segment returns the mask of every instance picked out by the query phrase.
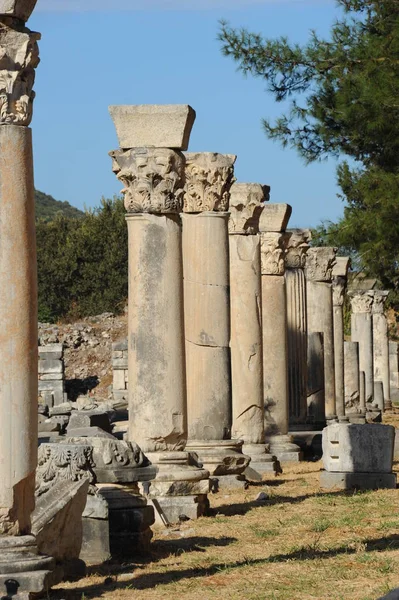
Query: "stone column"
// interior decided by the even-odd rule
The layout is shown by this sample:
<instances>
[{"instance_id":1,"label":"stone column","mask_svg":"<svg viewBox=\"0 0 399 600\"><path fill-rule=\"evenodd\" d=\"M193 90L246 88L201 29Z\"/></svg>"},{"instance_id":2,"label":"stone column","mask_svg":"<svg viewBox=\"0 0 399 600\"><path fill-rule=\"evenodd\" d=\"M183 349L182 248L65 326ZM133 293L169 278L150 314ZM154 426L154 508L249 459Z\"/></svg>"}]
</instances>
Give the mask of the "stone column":
<instances>
[{"instance_id":1,"label":"stone column","mask_svg":"<svg viewBox=\"0 0 399 600\"><path fill-rule=\"evenodd\" d=\"M174 503L186 503L182 497L192 495L191 482L197 491L197 481L205 479L209 475L206 471L189 466L189 454L184 452L187 438L187 423L183 308L183 281L180 213L182 209L185 172L185 158L180 149L186 149L190 130L195 118L195 112L188 106L115 106L109 108L118 132L121 149L110 153L113 159L113 169L118 178L126 186L123 190L129 238L128 372L129 424L127 440L137 443L158 471L155 484L157 502L168 517L170 509L169 491L172 482L185 481L185 493L174 492ZM205 481L201 492L206 493L209 482ZM165 498L162 494L162 481L165 489Z\"/></svg>"},{"instance_id":2,"label":"stone column","mask_svg":"<svg viewBox=\"0 0 399 600\"><path fill-rule=\"evenodd\" d=\"M373 396L373 382L374 378L373 361L373 334L372 317L373 291L360 291L350 293L352 310L351 321L351 340L359 343L359 365L360 371L363 371L365 375L365 398L366 402L372 402Z\"/></svg>"},{"instance_id":3,"label":"stone column","mask_svg":"<svg viewBox=\"0 0 399 600\"><path fill-rule=\"evenodd\" d=\"M286 296L285 269L286 237L284 233L292 211L291 206L284 204L270 204L265 207L260 220L261 244L262 294L263 363L264 381L265 423L266 440L270 443L270 452L280 460L296 461L302 459L299 447L292 443L292 438L288 435L289 421L288 360L287 311Z\"/></svg>"},{"instance_id":4,"label":"stone column","mask_svg":"<svg viewBox=\"0 0 399 600\"><path fill-rule=\"evenodd\" d=\"M399 388L399 347L397 342L389 341L389 350L390 372L390 388L391 394Z\"/></svg>"},{"instance_id":5,"label":"stone column","mask_svg":"<svg viewBox=\"0 0 399 600\"><path fill-rule=\"evenodd\" d=\"M234 484L235 478L244 471L250 460L241 453L242 440L231 440L232 410L231 400L230 337L229 258L228 217L230 189L234 181L234 168L235 156L212 153L187 153L186 178L183 221L183 253L185 324L187 376L188 432L189 439L187 448L199 455L201 461L213 476L217 476L220 485Z\"/></svg>"},{"instance_id":6,"label":"stone column","mask_svg":"<svg viewBox=\"0 0 399 600\"><path fill-rule=\"evenodd\" d=\"M325 416L328 421L336 420L335 389L334 346L334 337L332 291L332 269L335 264L336 248L322 247L318 248L311 248L308 252L306 262L307 294L308 306L308 332L323 332L324 350L324 377L325 399ZM315 408L315 416L316 424L323 425L323 406Z\"/></svg>"},{"instance_id":7,"label":"stone column","mask_svg":"<svg viewBox=\"0 0 399 600\"><path fill-rule=\"evenodd\" d=\"M344 304L347 281L348 270L350 265L350 259L346 257L340 257L336 259L336 263L333 268L333 313L334 335L334 352L336 409L337 415L340 421L346 421L345 414L345 386L344 363Z\"/></svg>"},{"instance_id":8,"label":"stone column","mask_svg":"<svg viewBox=\"0 0 399 600\"><path fill-rule=\"evenodd\" d=\"M32 136L30 125L34 95L32 89L39 58L37 41L42 37L24 26L36 4L35 0L10 1L0 3L1 88L0 93L0 321L0 420L0 596L9 597L17 594L29 598L33 592L44 592L53 582L54 559L38 556L35 538L31 533L31 516L34 509L35 473L37 463L38 423L37 418L38 394L37 272L36 255Z\"/></svg>"},{"instance_id":9,"label":"stone column","mask_svg":"<svg viewBox=\"0 0 399 600\"><path fill-rule=\"evenodd\" d=\"M285 260L285 274L287 305L288 351L289 414L290 429L301 429L307 422L307 339L308 335L306 282L304 270L306 262L306 256L311 238L311 230L303 229L296 229L287 231L287 246Z\"/></svg>"},{"instance_id":10,"label":"stone column","mask_svg":"<svg viewBox=\"0 0 399 600\"><path fill-rule=\"evenodd\" d=\"M358 342L344 341L344 369L345 403L345 413L351 423L366 423L365 414L366 414L364 398L364 384L361 395L361 376L364 380L364 373L359 370L359 346Z\"/></svg>"},{"instance_id":11,"label":"stone column","mask_svg":"<svg viewBox=\"0 0 399 600\"><path fill-rule=\"evenodd\" d=\"M386 316L384 310L385 302L389 292L376 290L374 293L374 300L372 308L373 330L373 352L374 374L374 381L382 381L383 387L383 403L382 410L392 408L390 396L389 350L388 329Z\"/></svg>"},{"instance_id":12,"label":"stone column","mask_svg":"<svg viewBox=\"0 0 399 600\"><path fill-rule=\"evenodd\" d=\"M274 461L265 444L264 421L262 330L261 315L261 273L259 219L264 207L264 201L268 200L269 188L258 184L235 183L231 188L229 230L230 268L231 347L232 397L232 437L244 441L243 452L251 458L251 468L260 475L275 470Z\"/></svg>"}]
</instances>

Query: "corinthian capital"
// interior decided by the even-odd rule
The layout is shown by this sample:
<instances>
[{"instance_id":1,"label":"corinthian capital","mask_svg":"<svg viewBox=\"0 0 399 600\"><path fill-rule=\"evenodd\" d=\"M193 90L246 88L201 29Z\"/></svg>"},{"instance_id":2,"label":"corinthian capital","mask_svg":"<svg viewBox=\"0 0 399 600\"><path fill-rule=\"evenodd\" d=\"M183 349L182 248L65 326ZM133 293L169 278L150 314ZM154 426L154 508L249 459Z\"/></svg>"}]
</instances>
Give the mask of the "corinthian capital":
<instances>
[{"instance_id":1,"label":"corinthian capital","mask_svg":"<svg viewBox=\"0 0 399 600\"><path fill-rule=\"evenodd\" d=\"M236 183L231 187L230 198L230 206L229 229L229 234L248 234L253 235L259 233L259 220L265 205L264 203L268 200L270 188L261 184L251 183Z\"/></svg>"},{"instance_id":2,"label":"corinthian capital","mask_svg":"<svg viewBox=\"0 0 399 600\"><path fill-rule=\"evenodd\" d=\"M331 282L332 278L332 270L336 261L336 255L337 249L330 247L320 247L316 248L309 248L306 259L306 276L308 280L318 282Z\"/></svg>"},{"instance_id":3,"label":"corinthian capital","mask_svg":"<svg viewBox=\"0 0 399 600\"><path fill-rule=\"evenodd\" d=\"M234 164L237 156L232 155L224 155L216 153L186 153L186 169L185 173L186 179L184 201L184 213L196 213L210 211L224 212L229 211L230 189L235 180L234 177Z\"/></svg>"},{"instance_id":4,"label":"corinthian capital","mask_svg":"<svg viewBox=\"0 0 399 600\"><path fill-rule=\"evenodd\" d=\"M333 294L333 306L343 306L345 297L346 285L346 278L342 277L335 277L333 280L333 284L332 288Z\"/></svg>"},{"instance_id":5,"label":"corinthian capital","mask_svg":"<svg viewBox=\"0 0 399 600\"><path fill-rule=\"evenodd\" d=\"M156 213L160 214L173 213L180 213L182 209L185 159L183 153L166 148L149 148L136 148L129 150L117 150L110 152L113 162L113 170L119 180L123 182L125 187L122 192L124 194L125 206L128 213Z\"/></svg>"},{"instance_id":6,"label":"corinthian capital","mask_svg":"<svg viewBox=\"0 0 399 600\"><path fill-rule=\"evenodd\" d=\"M33 88L35 77L35 69L40 61L37 41L41 38L40 34L31 31L23 25L22 20L6 19L0 16L0 124L10 124L24 126L28 126L32 118L33 102L35 95Z\"/></svg>"},{"instance_id":7,"label":"corinthian capital","mask_svg":"<svg viewBox=\"0 0 399 600\"><path fill-rule=\"evenodd\" d=\"M387 297L389 293L388 291L383 291L377 290L373 292L374 298L374 299L372 307L372 313L375 314L384 314L385 304Z\"/></svg>"},{"instance_id":8,"label":"corinthian capital","mask_svg":"<svg viewBox=\"0 0 399 600\"><path fill-rule=\"evenodd\" d=\"M273 232L261 232L261 267L262 275L284 275L285 269L285 238L284 234Z\"/></svg>"},{"instance_id":9,"label":"corinthian capital","mask_svg":"<svg viewBox=\"0 0 399 600\"><path fill-rule=\"evenodd\" d=\"M306 264L306 256L309 249L309 242L311 239L311 231L308 229L292 229L287 232L286 237L287 243L285 261L286 268L304 268Z\"/></svg>"},{"instance_id":10,"label":"corinthian capital","mask_svg":"<svg viewBox=\"0 0 399 600\"><path fill-rule=\"evenodd\" d=\"M374 299L374 294L372 290L368 291L364 291L354 292L350 293L350 299L351 303L352 313L371 313Z\"/></svg>"}]
</instances>

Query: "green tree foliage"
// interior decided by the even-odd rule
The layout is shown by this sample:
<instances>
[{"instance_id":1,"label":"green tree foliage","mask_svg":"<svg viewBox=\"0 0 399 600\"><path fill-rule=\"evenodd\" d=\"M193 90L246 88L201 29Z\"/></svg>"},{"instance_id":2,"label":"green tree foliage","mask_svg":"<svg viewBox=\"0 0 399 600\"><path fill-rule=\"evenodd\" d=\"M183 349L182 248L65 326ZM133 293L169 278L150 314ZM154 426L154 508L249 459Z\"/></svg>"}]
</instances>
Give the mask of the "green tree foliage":
<instances>
[{"instance_id":1,"label":"green tree foliage","mask_svg":"<svg viewBox=\"0 0 399 600\"><path fill-rule=\"evenodd\" d=\"M315 243L336 245L350 253L356 265L381 281L384 286L391 288L398 286L399 233L398 221L399 211L399 0L338 0L337 4L343 9L342 18L332 26L329 39L320 39L314 31L304 46L292 44L285 38L267 39L243 29L237 30L222 22L219 36L224 54L233 58L242 72L263 79L277 102L284 101L285 111L274 123L264 120L265 131L269 138L296 149L307 163L331 156L347 156L352 160L339 164L337 175L345 205L344 214L338 223L325 223L315 231Z\"/></svg>"},{"instance_id":2,"label":"green tree foliage","mask_svg":"<svg viewBox=\"0 0 399 600\"><path fill-rule=\"evenodd\" d=\"M127 297L128 277L128 258L127 231L123 201L117 198L113 200L102 200L100 208L88 211L79 219L59 215L51 222L39 221L37 225L38 271L39 295L39 321L55 321L61 318L72 319L101 313L106 311L119 312L123 307Z\"/></svg>"},{"instance_id":3,"label":"green tree foliage","mask_svg":"<svg viewBox=\"0 0 399 600\"><path fill-rule=\"evenodd\" d=\"M60 215L77 218L82 217L84 213L77 208L65 201L63 202L55 200L52 196L37 190L35 190L35 212L37 220L42 220L49 221Z\"/></svg>"}]
</instances>

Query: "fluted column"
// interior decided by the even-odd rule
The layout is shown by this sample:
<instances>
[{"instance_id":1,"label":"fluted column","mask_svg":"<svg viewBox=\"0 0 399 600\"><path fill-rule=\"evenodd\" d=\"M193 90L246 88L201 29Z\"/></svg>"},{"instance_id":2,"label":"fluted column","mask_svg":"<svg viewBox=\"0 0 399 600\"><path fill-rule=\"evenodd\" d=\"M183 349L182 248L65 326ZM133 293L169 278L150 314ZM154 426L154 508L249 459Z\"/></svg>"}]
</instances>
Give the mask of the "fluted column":
<instances>
[{"instance_id":1,"label":"fluted column","mask_svg":"<svg viewBox=\"0 0 399 600\"><path fill-rule=\"evenodd\" d=\"M334 335L334 350L335 372L335 384L336 410L338 418L342 421L347 420L345 417L345 382L344 359L344 304L347 281L347 276L350 263L350 259L345 257L340 257L336 259L336 263L333 268L333 313Z\"/></svg>"},{"instance_id":2,"label":"fluted column","mask_svg":"<svg viewBox=\"0 0 399 600\"><path fill-rule=\"evenodd\" d=\"M336 419L335 389L334 349L334 337L332 291L332 269L335 263L336 249L327 247L309 249L306 261L307 294L308 308L308 332L323 332L324 354L324 374L325 406L313 406L313 412L316 424L322 425L325 417L328 421Z\"/></svg>"},{"instance_id":3,"label":"fluted column","mask_svg":"<svg viewBox=\"0 0 399 600\"><path fill-rule=\"evenodd\" d=\"M199 480L205 479L210 475L206 471L189 466L189 453L184 452L187 439L187 412L183 298L182 234L180 215L183 204L183 192L185 177L185 157L181 151L163 146L150 147L155 132L162 131L164 145L170 138L170 145L179 130L178 115L182 132L193 124L195 113L187 106L110 107L122 149L111 152L114 173L125 186L123 190L129 241L128 367L129 389L129 425L126 440L137 443L152 463L157 467L156 496L168 518L175 513L168 497L170 488L176 487L173 494L175 505L184 501L177 496L189 496ZM185 481L182 493L176 491L179 487L178 481ZM141 143L148 143L147 147L137 147L137 134ZM187 139L180 146L186 148ZM130 138L124 139L130 130ZM207 482L201 492L206 491Z\"/></svg>"},{"instance_id":4,"label":"fluted column","mask_svg":"<svg viewBox=\"0 0 399 600\"><path fill-rule=\"evenodd\" d=\"M365 382L365 402L372 402L373 396L373 383L374 379L373 358L373 335L372 312L372 306L374 297L372 291L360 291L350 293L352 311L351 320L351 340L359 343L359 367L361 372L364 372Z\"/></svg>"},{"instance_id":5,"label":"fluted column","mask_svg":"<svg viewBox=\"0 0 399 600\"><path fill-rule=\"evenodd\" d=\"M291 206L284 204L270 204L265 207L260 220L261 244L262 294L263 365L264 379L265 427L266 439L270 444L270 451L280 460L298 460L302 457L299 448L293 443L291 438L288 434L289 426L288 356L287 313L285 274L286 237L285 232L292 211Z\"/></svg>"},{"instance_id":6,"label":"fluted column","mask_svg":"<svg viewBox=\"0 0 399 600\"><path fill-rule=\"evenodd\" d=\"M311 230L299 229L287 231L287 247L285 261L285 273L287 304L288 350L289 413L290 427L297 429L307 423L307 348L308 340L306 280L304 270L306 262L306 256L311 238Z\"/></svg>"},{"instance_id":7,"label":"fluted column","mask_svg":"<svg viewBox=\"0 0 399 600\"><path fill-rule=\"evenodd\" d=\"M231 439L232 417L230 343L229 252L228 225L230 189L234 181L234 168L235 156L212 153L187 153L187 159L183 222L183 248L185 327L187 370L188 430L189 437L188 448L198 453L201 460L211 473L220 477L239 474L245 469L249 461L241 452L242 441Z\"/></svg>"},{"instance_id":8,"label":"fluted column","mask_svg":"<svg viewBox=\"0 0 399 600\"><path fill-rule=\"evenodd\" d=\"M264 430L263 365L261 307L261 270L259 224L259 219L264 207L264 202L268 199L269 187L258 184L235 183L231 188L229 230L230 270L231 346L232 400L232 437L244 441L243 452L251 458L251 468L259 474L274 470L274 462L264 442L265 435Z\"/></svg>"},{"instance_id":9,"label":"fluted column","mask_svg":"<svg viewBox=\"0 0 399 600\"><path fill-rule=\"evenodd\" d=\"M372 308L373 330L373 355L374 381L381 381L383 385L383 403L382 410L392 407L390 396L390 379L389 356L389 345L387 320L384 309L385 307L385 302L389 292L376 290L374 293L374 299Z\"/></svg>"}]
</instances>

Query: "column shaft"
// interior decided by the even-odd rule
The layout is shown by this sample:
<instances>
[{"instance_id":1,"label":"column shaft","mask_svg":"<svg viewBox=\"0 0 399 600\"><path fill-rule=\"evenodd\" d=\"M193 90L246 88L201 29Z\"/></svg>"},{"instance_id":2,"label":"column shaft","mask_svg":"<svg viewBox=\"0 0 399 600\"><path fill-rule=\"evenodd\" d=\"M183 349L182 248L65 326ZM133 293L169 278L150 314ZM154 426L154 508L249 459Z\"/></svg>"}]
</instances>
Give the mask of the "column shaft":
<instances>
[{"instance_id":1,"label":"column shaft","mask_svg":"<svg viewBox=\"0 0 399 600\"><path fill-rule=\"evenodd\" d=\"M372 317L371 313L362 312L356 313L352 312L351 323L351 340L359 342L359 361L360 371L363 371L365 375L365 392L366 402L372 401L373 396L373 382L374 378L373 367L373 338Z\"/></svg>"},{"instance_id":2,"label":"column shaft","mask_svg":"<svg viewBox=\"0 0 399 600\"><path fill-rule=\"evenodd\" d=\"M334 336L334 354L335 378L336 413L339 418L345 417L345 386L344 363L344 328L343 305L334 305L333 310Z\"/></svg>"}]
</instances>

